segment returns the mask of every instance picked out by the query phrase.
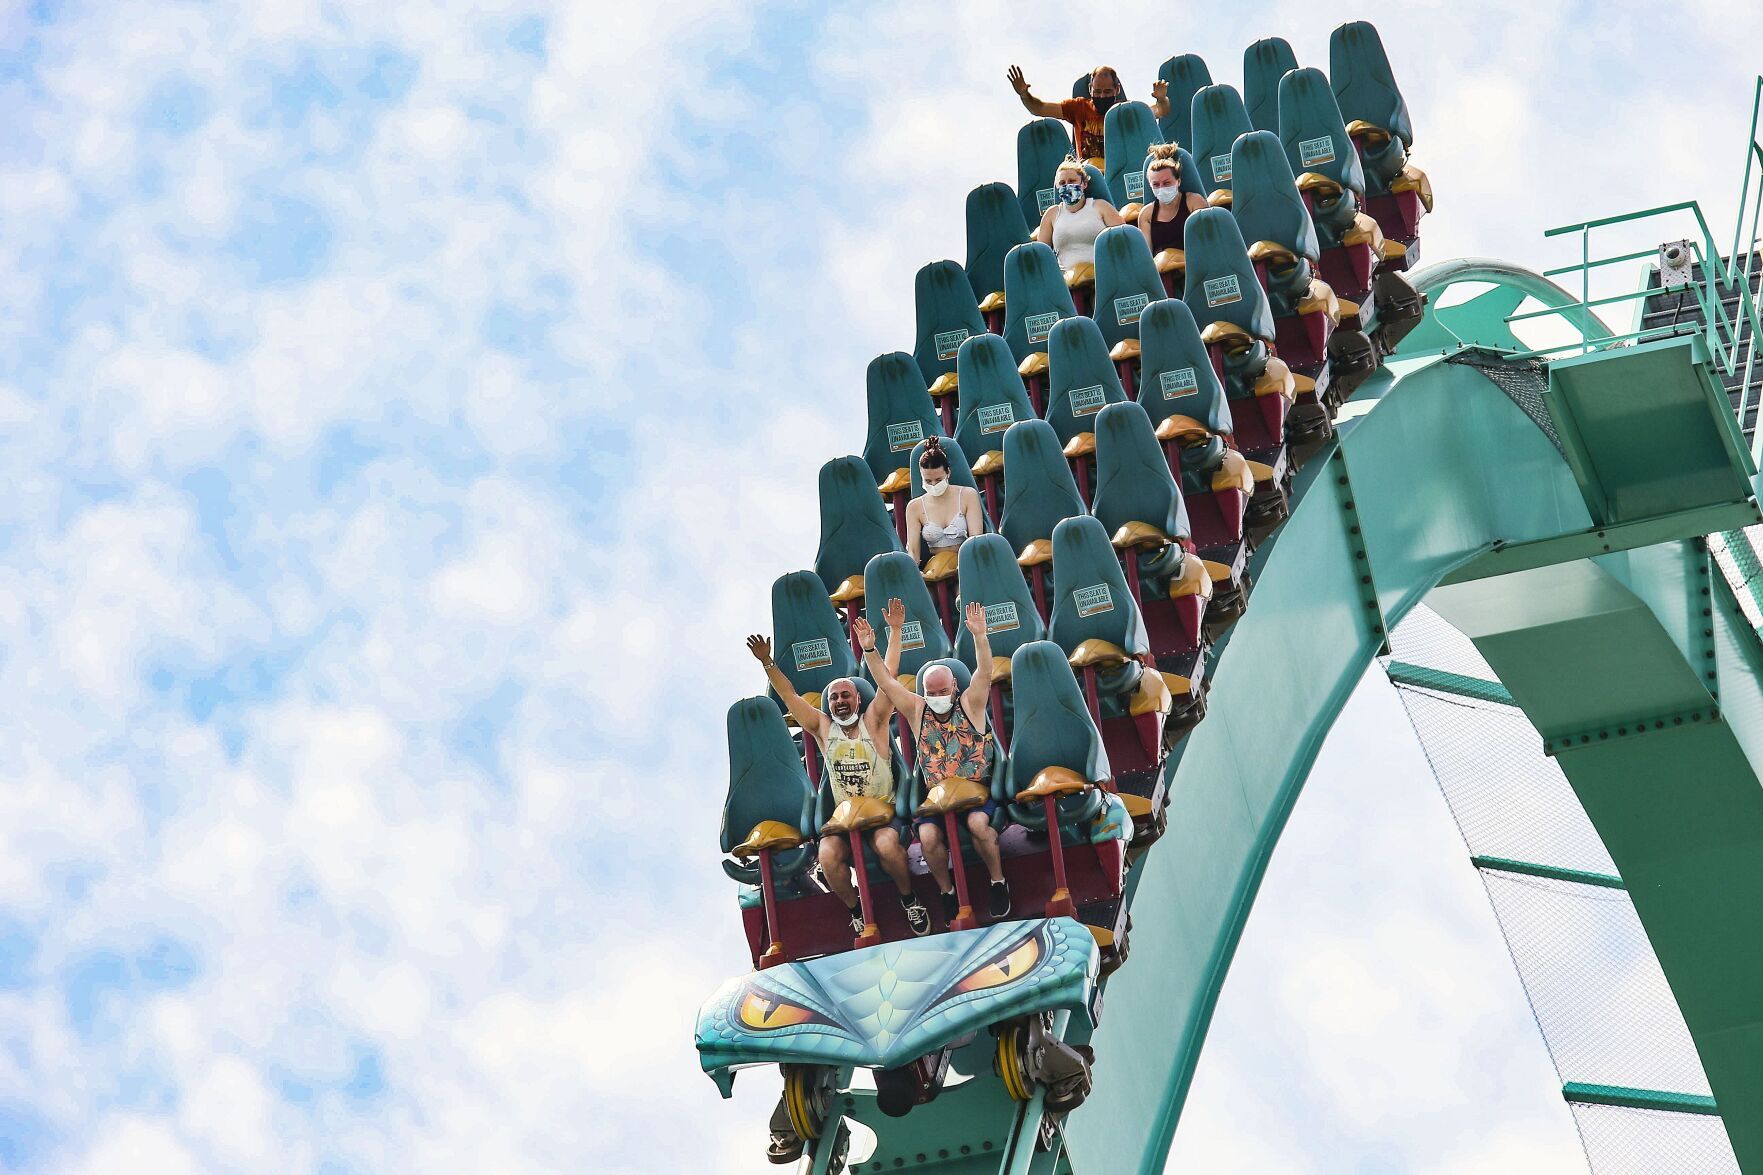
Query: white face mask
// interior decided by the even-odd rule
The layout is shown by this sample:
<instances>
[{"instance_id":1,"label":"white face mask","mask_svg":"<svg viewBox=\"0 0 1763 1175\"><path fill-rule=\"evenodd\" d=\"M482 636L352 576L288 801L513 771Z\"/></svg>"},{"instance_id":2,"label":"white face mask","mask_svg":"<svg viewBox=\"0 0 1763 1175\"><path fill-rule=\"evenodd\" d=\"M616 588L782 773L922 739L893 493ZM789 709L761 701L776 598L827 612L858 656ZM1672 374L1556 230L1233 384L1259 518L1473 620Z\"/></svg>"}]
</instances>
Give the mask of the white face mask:
<instances>
[{"instance_id":1,"label":"white face mask","mask_svg":"<svg viewBox=\"0 0 1763 1175\"><path fill-rule=\"evenodd\" d=\"M936 483L924 482L923 487L926 494L934 498L940 497L948 490L950 482L945 478L944 480Z\"/></svg>"},{"instance_id":2,"label":"white face mask","mask_svg":"<svg viewBox=\"0 0 1763 1175\"><path fill-rule=\"evenodd\" d=\"M947 715L952 710L954 698L945 696L927 696L924 700L927 707L939 717Z\"/></svg>"},{"instance_id":3,"label":"white face mask","mask_svg":"<svg viewBox=\"0 0 1763 1175\"><path fill-rule=\"evenodd\" d=\"M857 712L842 713L837 709L833 709L831 715L835 722L842 727L847 727L857 723L859 716Z\"/></svg>"},{"instance_id":4,"label":"white face mask","mask_svg":"<svg viewBox=\"0 0 1763 1175\"><path fill-rule=\"evenodd\" d=\"M1180 194L1179 186L1152 188L1153 195L1160 204L1167 204L1173 202Z\"/></svg>"}]
</instances>

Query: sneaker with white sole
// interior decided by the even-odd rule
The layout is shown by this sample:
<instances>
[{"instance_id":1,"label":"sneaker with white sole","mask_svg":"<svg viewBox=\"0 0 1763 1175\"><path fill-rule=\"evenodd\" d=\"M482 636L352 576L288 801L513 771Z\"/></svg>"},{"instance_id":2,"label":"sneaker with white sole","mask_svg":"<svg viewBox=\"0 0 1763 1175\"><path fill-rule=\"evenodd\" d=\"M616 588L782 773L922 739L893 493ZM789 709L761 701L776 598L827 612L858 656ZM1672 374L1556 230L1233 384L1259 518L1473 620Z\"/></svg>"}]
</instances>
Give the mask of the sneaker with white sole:
<instances>
[{"instance_id":1,"label":"sneaker with white sole","mask_svg":"<svg viewBox=\"0 0 1763 1175\"><path fill-rule=\"evenodd\" d=\"M848 911L850 927L854 936L863 936L866 926L860 907L850 907Z\"/></svg>"},{"instance_id":2,"label":"sneaker with white sole","mask_svg":"<svg viewBox=\"0 0 1763 1175\"><path fill-rule=\"evenodd\" d=\"M992 919L1002 919L1010 913L1011 907L1011 896L1008 883L1001 879L991 882L990 888L989 912Z\"/></svg>"},{"instance_id":3,"label":"sneaker with white sole","mask_svg":"<svg viewBox=\"0 0 1763 1175\"><path fill-rule=\"evenodd\" d=\"M916 895L901 895L901 906L910 927L915 936L924 936L930 930L930 918L927 908Z\"/></svg>"}]
</instances>

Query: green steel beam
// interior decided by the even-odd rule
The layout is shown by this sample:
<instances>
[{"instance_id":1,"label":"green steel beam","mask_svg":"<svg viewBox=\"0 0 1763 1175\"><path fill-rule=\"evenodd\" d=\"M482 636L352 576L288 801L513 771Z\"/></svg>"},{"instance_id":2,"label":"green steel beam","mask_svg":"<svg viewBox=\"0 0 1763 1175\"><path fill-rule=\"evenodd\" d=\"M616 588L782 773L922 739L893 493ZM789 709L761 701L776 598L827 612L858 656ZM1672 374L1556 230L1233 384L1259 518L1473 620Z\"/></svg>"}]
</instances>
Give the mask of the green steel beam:
<instances>
[{"instance_id":1,"label":"green steel beam","mask_svg":"<svg viewBox=\"0 0 1763 1175\"><path fill-rule=\"evenodd\" d=\"M1613 875L1496 857L1476 855L1471 857L1471 862L1476 868L1613 889L1626 889L1625 884L1621 878Z\"/></svg>"},{"instance_id":2,"label":"green steel beam","mask_svg":"<svg viewBox=\"0 0 1763 1175\"><path fill-rule=\"evenodd\" d=\"M1573 1082L1568 1082L1562 1089L1563 1097L1568 1103L1654 1110L1715 1116L1720 1113L1712 1096Z\"/></svg>"},{"instance_id":3,"label":"green steel beam","mask_svg":"<svg viewBox=\"0 0 1763 1175\"><path fill-rule=\"evenodd\" d=\"M1486 702L1513 705L1513 698L1500 683L1400 661L1392 660L1385 667L1386 673L1393 682Z\"/></svg>"},{"instance_id":4,"label":"green steel beam","mask_svg":"<svg viewBox=\"0 0 1763 1175\"><path fill-rule=\"evenodd\" d=\"M1752 525L1763 521L1763 513L1754 501L1722 503L1621 524L1599 527L1532 542L1497 545L1445 579L1447 585L1567 562Z\"/></svg>"},{"instance_id":5,"label":"green steel beam","mask_svg":"<svg viewBox=\"0 0 1763 1175\"><path fill-rule=\"evenodd\" d=\"M1473 367L1416 357L1398 365L1402 379L1370 381L1354 399L1372 406L1340 424L1337 442L1352 494L1305 494L1264 553L1252 606L1235 627L1213 681L1208 718L1189 735L1168 781L1171 815L1165 839L1137 868L1132 962L1109 981L1092 1103L1066 1122L1066 1143L1076 1172L1161 1171L1217 998L1267 862L1329 728L1382 643L1381 624L1396 622L1440 580L1499 544L1508 548L1596 530L1578 483L1561 454L1516 404ZM1600 555L1619 572L1648 571L1657 577L1644 597L1668 616L1637 650L1620 643L1644 628L1619 592L1585 584L1571 602L1591 627L1541 644L1574 680L1555 692L1599 695L1577 708L1566 698L1557 708L1585 720L1552 729L1577 731L1610 718L1688 710L1707 691L1688 657L1711 641L1719 659L1731 659L1730 633L1703 637L1700 593L1686 558L1649 549ZM1763 1133L1763 1043L1751 1040L1744 1007L1763 998L1763 918L1763 892L1745 881L1692 923L1703 936L1731 915L1720 946L1654 931L1651 905L1635 899L1674 991L1701 990L1727 1014L1715 1024L1752 1049L1754 1071L1708 1066L1717 1097L1748 1108ZM1763 695L1752 710L1696 733L1726 741L1678 760L1725 773L1716 790L1737 791L1727 780L1746 780L1760 811L1731 811L1721 835L1743 847L1724 854L1703 821L1672 841L1694 841L1712 854L1700 866L1674 851L1652 872L1644 861L1652 848L1617 837L1611 853L1631 889L1661 884L1685 867L1702 895L1763 863L1749 835L1763 836L1763 792L1739 747L1763 741ZM1681 747L1683 735L1668 732L1629 744L1612 759L1629 791L1667 796L1686 814L1699 806L1703 781L1644 749ZM1618 367L1643 349L1621 348L1599 353L1613 381L1629 377ZM1734 1146L1747 1170L1763 1171L1763 1152L1734 1132ZM1626 438L1615 420L1598 419L1589 446ZM1700 372L1664 369L1650 358L1648 379L1700 379ZM1516 689L1499 662L1488 658L1528 714L1537 699ZM1573 778L1591 748L1562 755L1562 768ZM1733 673L1753 693L1762 666ZM1336 470L1330 450L1305 468ZM1696 1034L1705 1059L1718 1040ZM1616 715L1608 704L1626 699L1636 707ZM1525 573L1478 582L1508 585ZM1618 465L1614 480L1643 472ZM1368 574L1377 607L1365 606ZM1518 618L1537 601L1519 598ZM1594 622L1611 612L1612 632Z\"/></svg>"}]
</instances>

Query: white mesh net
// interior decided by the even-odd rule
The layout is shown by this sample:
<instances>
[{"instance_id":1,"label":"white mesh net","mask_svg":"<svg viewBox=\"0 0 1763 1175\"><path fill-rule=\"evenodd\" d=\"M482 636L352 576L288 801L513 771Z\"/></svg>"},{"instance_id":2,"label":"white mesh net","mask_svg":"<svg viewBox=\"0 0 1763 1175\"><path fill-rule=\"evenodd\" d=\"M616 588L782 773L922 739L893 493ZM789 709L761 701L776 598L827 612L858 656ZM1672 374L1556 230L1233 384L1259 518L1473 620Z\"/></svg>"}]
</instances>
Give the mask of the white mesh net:
<instances>
[{"instance_id":1,"label":"white mesh net","mask_svg":"<svg viewBox=\"0 0 1763 1175\"><path fill-rule=\"evenodd\" d=\"M1599 1105L1573 1104L1572 1109L1592 1169L1600 1175L1739 1175L1739 1169L1721 1119L1717 1116Z\"/></svg>"},{"instance_id":2,"label":"white mesh net","mask_svg":"<svg viewBox=\"0 0 1763 1175\"><path fill-rule=\"evenodd\" d=\"M1531 875L1485 863L1480 874L1561 1081L1690 1094L1710 1093L1688 1030L1628 896L1621 888ZM1616 869L1558 764L1543 754L1541 736L1517 708L1397 681L1399 694L1472 856L1614 877ZM1738 1171L1721 1119L1715 1116L1575 1104L1573 1109L1592 1169L1599 1174ZM1392 634L1392 660L1485 681L1498 679L1470 642L1430 609L1419 607ZM1719 552L1734 572L1758 575L1752 551Z\"/></svg>"}]
</instances>

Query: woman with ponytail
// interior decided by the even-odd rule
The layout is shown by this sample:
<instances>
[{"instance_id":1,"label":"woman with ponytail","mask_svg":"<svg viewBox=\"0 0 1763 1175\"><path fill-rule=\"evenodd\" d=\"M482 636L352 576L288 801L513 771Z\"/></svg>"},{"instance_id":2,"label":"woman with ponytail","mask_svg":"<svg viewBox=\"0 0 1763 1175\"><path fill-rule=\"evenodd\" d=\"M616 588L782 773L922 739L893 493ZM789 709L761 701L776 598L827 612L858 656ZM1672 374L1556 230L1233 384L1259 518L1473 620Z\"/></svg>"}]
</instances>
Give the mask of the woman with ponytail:
<instances>
[{"instance_id":1,"label":"woman with ponytail","mask_svg":"<svg viewBox=\"0 0 1763 1175\"><path fill-rule=\"evenodd\" d=\"M938 437L927 438L919 460L919 469L923 493L907 505L907 550L920 564L933 552L956 549L969 537L984 532L984 520L978 492L970 487L951 485L949 478L951 464Z\"/></svg>"}]
</instances>

